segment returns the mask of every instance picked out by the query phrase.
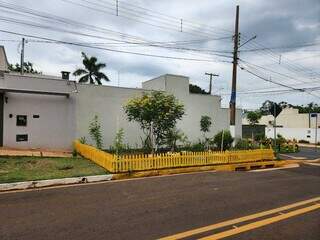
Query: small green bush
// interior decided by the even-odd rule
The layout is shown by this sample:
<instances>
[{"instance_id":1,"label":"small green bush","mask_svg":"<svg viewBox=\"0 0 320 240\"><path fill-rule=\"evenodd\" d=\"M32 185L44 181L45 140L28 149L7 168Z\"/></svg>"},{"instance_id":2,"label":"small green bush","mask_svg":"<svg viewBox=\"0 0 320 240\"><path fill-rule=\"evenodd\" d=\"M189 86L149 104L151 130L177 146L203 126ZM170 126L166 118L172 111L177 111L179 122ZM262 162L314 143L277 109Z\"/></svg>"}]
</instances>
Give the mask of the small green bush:
<instances>
[{"instance_id":1,"label":"small green bush","mask_svg":"<svg viewBox=\"0 0 320 240\"><path fill-rule=\"evenodd\" d=\"M278 146L279 144L280 146L286 143L287 141L281 134L277 134L276 142Z\"/></svg>"},{"instance_id":2,"label":"small green bush","mask_svg":"<svg viewBox=\"0 0 320 240\"><path fill-rule=\"evenodd\" d=\"M79 142L82 144L86 144L87 142L86 138L87 137L83 136L79 138Z\"/></svg>"},{"instance_id":3,"label":"small green bush","mask_svg":"<svg viewBox=\"0 0 320 240\"><path fill-rule=\"evenodd\" d=\"M225 131L221 131L216 134L213 139L212 142L216 150L221 150L222 140L223 140L223 148L222 150L227 150L231 148L232 143L234 140L229 130L223 130Z\"/></svg>"},{"instance_id":4,"label":"small green bush","mask_svg":"<svg viewBox=\"0 0 320 240\"><path fill-rule=\"evenodd\" d=\"M256 134L254 137L254 140L257 141L261 142L266 140L265 134L261 133L258 133L260 134Z\"/></svg>"},{"instance_id":5,"label":"small green bush","mask_svg":"<svg viewBox=\"0 0 320 240\"><path fill-rule=\"evenodd\" d=\"M95 115L89 126L89 132L90 136L95 143L97 148L100 149L102 149L103 142L102 138L101 127L101 123L100 125L98 117L99 116Z\"/></svg>"},{"instance_id":6,"label":"small green bush","mask_svg":"<svg viewBox=\"0 0 320 240\"><path fill-rule=\"evenodd\" d=\"M237 142L235 146L235 149L240 150L244 150L251 149L252 145L252 143L247 139L241 139L238 141Z\"/></svg>"},{"instance_id":7,"label":"small green bush","mask_svg":"<svg viewBox=\"0 0 320 240\"><path fill-rule=\"evenodd\" d=\"M126 149L126 145L124 143L124 130L125 129L121 128L116 132L116 134L113 144L112 148L116 150L115 151L117 155L121 153Z\"/></svg>"}]
</instances>

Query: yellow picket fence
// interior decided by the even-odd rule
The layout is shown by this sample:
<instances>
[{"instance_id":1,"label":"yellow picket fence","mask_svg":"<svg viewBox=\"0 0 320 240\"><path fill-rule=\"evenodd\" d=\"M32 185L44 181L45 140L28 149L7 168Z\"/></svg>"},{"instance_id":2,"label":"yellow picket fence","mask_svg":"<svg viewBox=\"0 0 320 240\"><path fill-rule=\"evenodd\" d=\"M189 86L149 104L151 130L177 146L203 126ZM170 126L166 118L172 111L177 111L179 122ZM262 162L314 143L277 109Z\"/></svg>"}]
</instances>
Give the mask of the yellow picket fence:
<instances>
[{"instance_id":1,"label":"yellow picket fence","mask_svg":"<svg viewBox=\"0 0 320 240\"><path fill-rule=\"evenodd\" d=\"M77 152L84 157L89 159L113 173L117 173L133 171L137 171L152 170L170 168L186 167L201 166L223 164L228 164L252 162L257 162L265 160L274 160L274 154L272 149L241 150L237 151L213 152L189 152L166 154L153 154L125 155L117 156L97 149L88 145L82 144L78 141L75 141L74 146Z\"/></svg>"}]
</instances>

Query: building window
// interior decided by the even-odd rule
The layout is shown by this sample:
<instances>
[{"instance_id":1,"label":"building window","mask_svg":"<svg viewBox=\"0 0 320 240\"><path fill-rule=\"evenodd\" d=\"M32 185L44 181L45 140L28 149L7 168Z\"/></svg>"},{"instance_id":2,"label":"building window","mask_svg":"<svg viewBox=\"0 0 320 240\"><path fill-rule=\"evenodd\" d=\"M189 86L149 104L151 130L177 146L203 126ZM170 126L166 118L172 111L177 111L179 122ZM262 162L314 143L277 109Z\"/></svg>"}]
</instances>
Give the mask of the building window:
<instances>
[{"instance_id":1,"label":"building window","mask_svg":"<svg viewBox=\"0 0 320 240\"><path fill-rule=\"evenodd\" d=\"M25 115L17 115L16 118L17 120L16 125L19 126L27 126L27 116Z\"/></svg>"},{"instance_id":2,"label":"building window","mask_svg":"<svg viewBox=\"0 0 320 240\"><path fill-rule=\"evenodd\" d=\"M16 142L28 141L28 135L26 134L20 134L16 135Z\"/></svg>"},{"instance_id":3,"label":"building window","mask_svg":"<svg viewBox=\"0 0 320 240\"><path fill-rule=\"evenodd\" d=\"M40 116L38 115L33 115L33 118L40 118Z\"/></svg>"}]
</instances>

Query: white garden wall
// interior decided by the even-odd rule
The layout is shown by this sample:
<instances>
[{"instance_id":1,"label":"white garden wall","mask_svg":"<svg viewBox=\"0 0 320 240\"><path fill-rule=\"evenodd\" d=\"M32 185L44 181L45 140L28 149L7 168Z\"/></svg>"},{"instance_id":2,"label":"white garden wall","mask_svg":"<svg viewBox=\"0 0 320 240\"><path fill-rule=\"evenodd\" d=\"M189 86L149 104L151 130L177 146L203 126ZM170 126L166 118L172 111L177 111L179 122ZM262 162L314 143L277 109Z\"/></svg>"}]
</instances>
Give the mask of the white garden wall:
<instances>
[{"instance_id":1,"label":"white garden wall","mask_svg":"<svg viewBox=\"0 0 320 240\"><path fill-rule=\"evenodd\" d=\"M310 142L311 143L315 143L315 136L316 130L313 128L276 128L277 135L278 134L280 134L287 139L294 140L292 139L301 140L305 140ZM266 137L271 138L275 137L274 136L274 129L271 127L266 127L265 131ZM320 128L318 128L317 133L317 142L320 142Z\"/></svg>"}]
</instances>

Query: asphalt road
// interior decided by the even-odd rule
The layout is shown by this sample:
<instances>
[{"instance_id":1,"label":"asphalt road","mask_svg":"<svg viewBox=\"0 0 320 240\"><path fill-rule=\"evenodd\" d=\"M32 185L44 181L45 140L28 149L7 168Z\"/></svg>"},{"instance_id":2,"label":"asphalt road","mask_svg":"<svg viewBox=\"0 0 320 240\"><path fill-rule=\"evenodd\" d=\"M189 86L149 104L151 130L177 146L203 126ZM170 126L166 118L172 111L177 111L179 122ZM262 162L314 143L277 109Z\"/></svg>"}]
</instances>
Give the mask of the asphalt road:
<instances>
[{"instance_id":1,"label":"asphalt road","mask_svg":"<svg viewBox=\"0 0 320 240\"><path fill-rule=\"evenodd\" d=\"M306 147L300 147L299 149L300 151L296 153L279 154L282 159L304 159L309 160L320 159L320 148Z\"/></svg>"},{"instance_id":2,"label":"asphalt road","mask_svg":"<svg viewBox=\"0 0 320 240\"><path fill-rule=\"evenodd\" d=\"M160 177L85 185L12 193L0 194L0 240L13 239L47 240L54 239L70 240L131 239L156 239L195 229L224 221L262 212L313 198L320 197L320 166L303 165L302 167L272 171L260 172L211 172ZM320 239L320 207L283 220L269 224L227 237L226 239L316 239ZM254 222L253 226L257 226L257 221L266 219L268 221L279 216L287 216L287 212L319 206L320 200L299 207L280 211L272 215L215 229L194 234L182 239L196 239L232 229L242 229L240 226Z\"/></svg>"}]
</instances>

